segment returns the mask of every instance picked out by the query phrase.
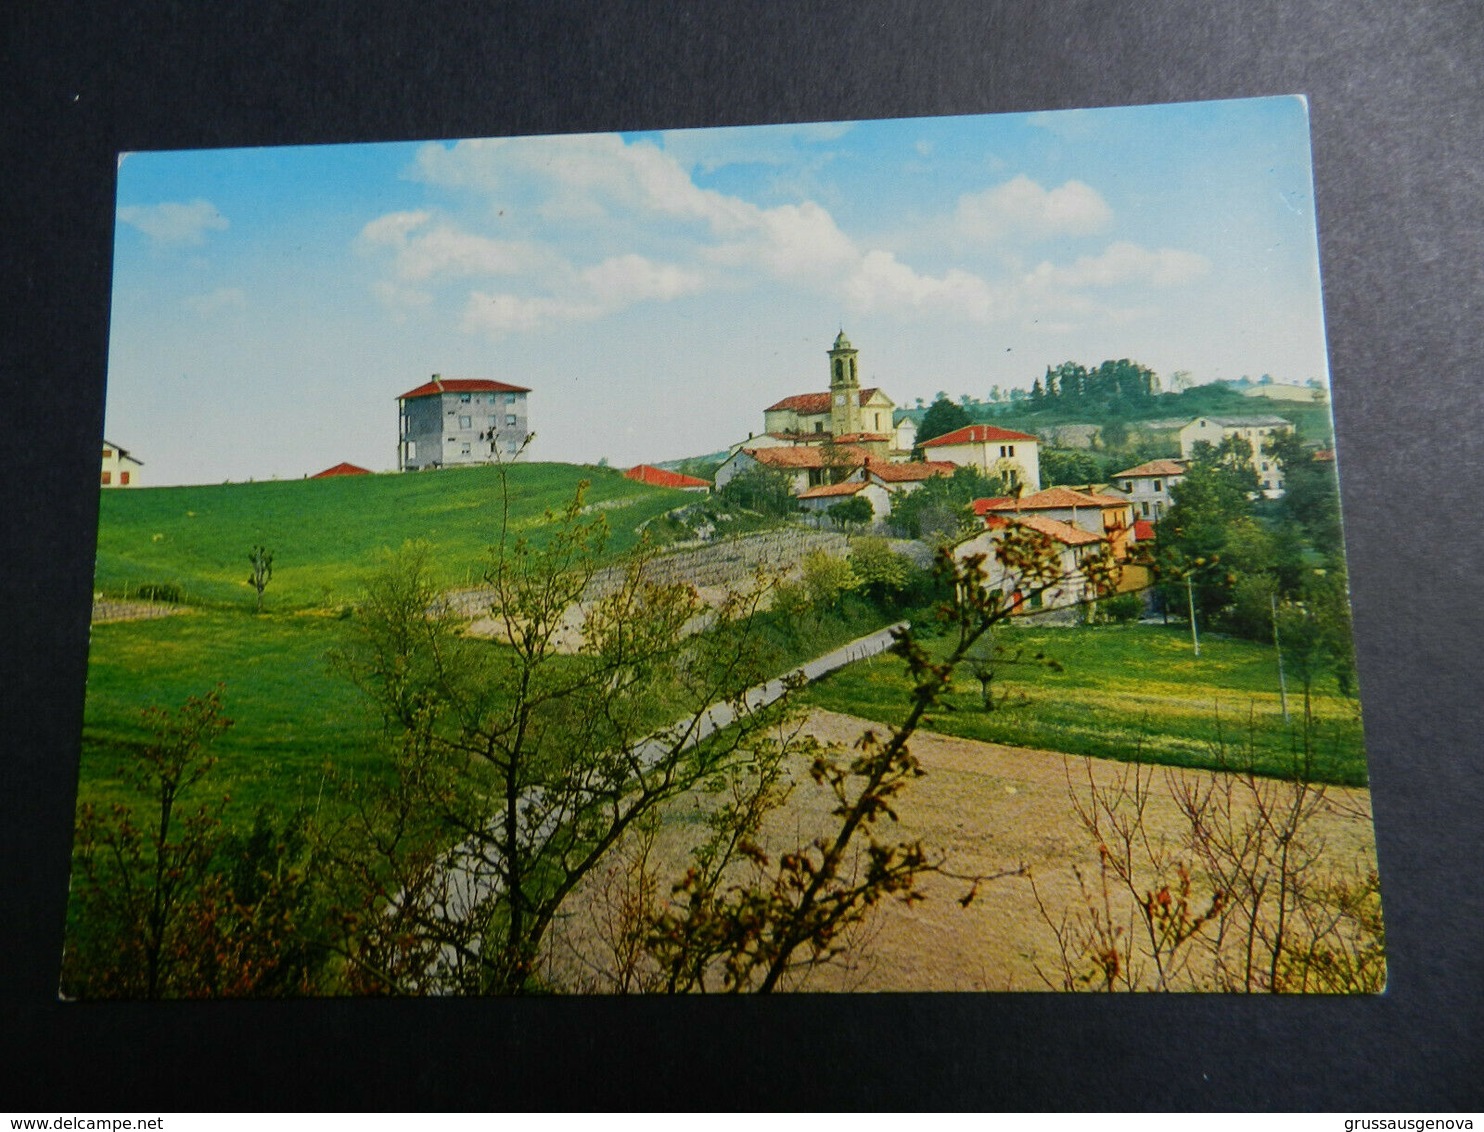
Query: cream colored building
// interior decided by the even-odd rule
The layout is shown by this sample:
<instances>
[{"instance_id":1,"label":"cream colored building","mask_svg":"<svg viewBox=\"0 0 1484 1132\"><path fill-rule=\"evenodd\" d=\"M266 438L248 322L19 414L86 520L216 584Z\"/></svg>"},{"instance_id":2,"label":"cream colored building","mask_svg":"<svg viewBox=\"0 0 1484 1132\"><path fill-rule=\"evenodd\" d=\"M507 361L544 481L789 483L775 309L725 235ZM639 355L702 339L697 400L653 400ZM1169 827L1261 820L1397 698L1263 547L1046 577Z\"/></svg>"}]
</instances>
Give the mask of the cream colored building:
<instances>
[{"instance_id":1,"label":"cream colored building","mask_svg":"<svg viewBox=\"0 0 1484 1132\"><path fill-rule=\"evenodd\" d=\"M137 487L141 485L139 469L143 466L141 461L132 456L129 451L104 439L102 447L102 459L100 483L102 487Z\"/></svg>"},{"instance_id":2,"label":"cream colored building","mask_svg":"<svg viewBox=\"0 0 1484 1132\"><path fill-rule=\"evenodd\" d=\"M1264 452L1264 445L1277 433L1292 430L1292 425L1286 419L1272 415L1261 415L1248 417L1196 417L1179 430L1181 457L1188 460L1193 453L1195 445L1202 440L1216 447L1230 436L1238 436L1252 446L1253 465L1257 472L1261 492L1266 498L1273 499L1282 496L1284 483L1281 466Z\"/></svg>"},{"instance_id":3,"label":"cream colored building","mask_svg":"<svg viewBox=\"0 0 1484 1132\"><path fill-rule=\"evenodd\" d=\"M977 467L986 474L1003 478L1010 488L1020 487L1029 492L1039 491L1041 484L1039 470L1039 442L1035 436L990 425L974 424L923 442L921 447L927 459L946 461L959 465Z\"/></svg>"}]
</instances>

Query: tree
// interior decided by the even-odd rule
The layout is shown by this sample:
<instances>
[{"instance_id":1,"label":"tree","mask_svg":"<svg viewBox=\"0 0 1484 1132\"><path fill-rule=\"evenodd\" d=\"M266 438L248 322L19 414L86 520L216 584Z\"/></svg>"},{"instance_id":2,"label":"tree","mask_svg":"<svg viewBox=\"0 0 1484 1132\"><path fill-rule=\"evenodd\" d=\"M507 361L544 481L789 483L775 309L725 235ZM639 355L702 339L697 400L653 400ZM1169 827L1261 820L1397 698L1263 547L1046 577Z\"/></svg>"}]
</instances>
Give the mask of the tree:
<instances>
[{"instance_id":1,"label":"tree","mask_svg":"<svg viewBox=\"0 0 1484 1132\"><path fill-rule=\"evenodd\" d=\"M794 513L799 508L793 492L793 485L787 473L759 462L734 475L718 492L720 498L730 504L771 517L780 517Z\"/></svg>"},{"instance_id":2,"label":"tree","mask_svg":"<svg viewBox=\"0 0 1484 1132\"><path fill-rule=\"evenodd\" d=\"M940 393L935 401L928 408L917 431L917 441L919 445L926 441L945 435L972 423L968 413L963 407L948 400L945 394Z\"/></svg>"},{"instance_id":3,"label":"tree","mask_svg":"<svg viewBox=\"0 0 1484 1132\"><path fill-rule=\"evenodd\" d=\"M899 492L893 497L891 521L906 537L936 541L950 541L979 525L969 506L973 499L990 496L994 486L977 467L965 465L956 468L952 476L936 476L924 481L921 487L909 492Z\"/></svg>"},{"instance_id":4,"label":"tree","mask_svg":"<svg viewBox=\"0 0 1484 1132\"><path fill-rule=\"evenodd\" d=\"M253 547L248 556L252 569L248 582L256 590L256 612L261 613L264 591L273 574L273 553L264 546L259 545Z\"/></svg>"},{"instance_id":5,"label":"tree","mask_svg":"<svg viewBox=\"0 0 1484 1132\"><path fill-rule=\"evenodd\" d=\"M863 496L857 495L850 499L831 505L827 510L827 514L836 525L842 527L849 525L866 526L874 520L874 510L869 500Z\"/></svg>"},{"instance_id":6,"label":"tree","mask_svg":"<svg viewBox=\"0 0 1484 1132\"><path fill-rule=\"evenodd\" d=\"M75 941L69 952L64 982L78 994L155 999L190 993L190 980L178 977L178 968L189 967L196 947L197 914L220 835L219 809L202 805L185 814L188 797L216 764L207 748L233 724L223 713L219 686L203 696L190 696L177 712L147 708L143 720L153 734L120 769L124 778L148 803L144 812L116 802L106 813L90 802L81 807L77 836L82 915Z\"/></svg>"},{"instance_id":7,"label":"tree","mask_svg":"<svg viewBox=\"0 0 1484 1132\"><path fill-rule=\"evenodd\" d=\"M575 888L627 832L666 802L740 758L772 714L747 708L741 694L764 677L753 624L765 595L762 586L729 597L708 613L689 584L654 580L651 553L641 548L604 588L594 588L608 531L603 517L586 518L581 490L560 514L548 514L542 543L514 536L506 507L485 578L500 639L494 643L460 635L429 577L426 547L404 548L370 584L359 618L362 640L338 664L361 688L384 722L390 765L386 785L366 793L339 849L344 934L340 942L355 989L384 992L518 993L542 989L538 960L550 929ZM708 737L707 712L715 704L731 705L737 725ZM693 632L704 611L711 622L706 633Z\"/></svg>"},{"instance_id":8,"label":"tree","mask_svg":"<svg viewBox=\"0 0 1484 1132\"><path fill-rule=\"evenodd\" d=\"M1003 676L1005 669L1020 666L1043 666L1057 672L1064 670L1059 662L1040 651L1031 652L1024 646L1012 647L1000 641L993 630L985 633L966 655L965 662L971 676L980 684L982 711L995 711L1008 694L1003 694L997 699L994 691L996 679Z\"/></svg>"}]
</instances>

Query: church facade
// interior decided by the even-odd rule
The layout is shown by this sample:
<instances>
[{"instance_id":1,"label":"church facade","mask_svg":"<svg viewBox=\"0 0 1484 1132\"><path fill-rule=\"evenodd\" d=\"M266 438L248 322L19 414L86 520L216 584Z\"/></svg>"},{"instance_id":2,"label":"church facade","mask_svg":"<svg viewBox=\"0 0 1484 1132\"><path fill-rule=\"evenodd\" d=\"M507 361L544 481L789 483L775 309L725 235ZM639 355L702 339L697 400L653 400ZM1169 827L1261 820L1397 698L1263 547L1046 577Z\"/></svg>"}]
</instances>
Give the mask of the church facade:
<instances>
[{"instance_id":1,"label":"church facade","mask_svg":"<svg viewBox=\"0 0 1484 1132\"><path fill-rule=\"evenodd\" d=\"M851 445L863 449L875 458L885 460L896 447L893 421L894 403L880 388L861 388L858 353L841 329L829 353L829 391L798 394L785 398L764 409L764 433L792 444L816 444L828 442Z\"/></svg>"}]
</instances>

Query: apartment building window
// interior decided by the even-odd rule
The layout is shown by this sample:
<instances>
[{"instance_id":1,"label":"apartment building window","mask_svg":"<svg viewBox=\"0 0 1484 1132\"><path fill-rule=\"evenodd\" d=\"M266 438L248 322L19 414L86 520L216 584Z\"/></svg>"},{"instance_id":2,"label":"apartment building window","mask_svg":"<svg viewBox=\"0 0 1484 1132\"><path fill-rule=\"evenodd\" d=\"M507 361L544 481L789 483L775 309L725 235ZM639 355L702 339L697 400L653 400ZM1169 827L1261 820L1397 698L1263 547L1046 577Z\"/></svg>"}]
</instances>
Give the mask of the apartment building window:
<instances>
[{"instance_id":1,"label":"apartment building window","mask_svg":"<svg viewBox=\"0 0 1484 1132\"><path fill-rule=\"evenodd\" d=\"M513 414L508 414L506 417L506 426L515 426L517 423L517 416Z\"/></svg>"},{"instance_id":2,"label":"apartment building window","mask_svg":"<svg viewBox=\"0 0 1484 1132\"><path fill-rule=\"evenodd\" d=\"M125 470L120 472L120 482L121 486L127 486L130 484L131 474L129 471Z\"/></svg>"},{"instance_id":3,"label":"apartment building window","mask_svg":"<svg viewBox=\"0 0 1484 1132\"><path fill-rule=\"evenodd\" d=\"M472 416L459 416L459 427L465 429L472 428Z\"/></svg>"},{"instance_id":4,"label":"apartment building window","mask_svg":"<svg viewBox=\"0 0 1484 1132\"><path fill-rule=\"evenodd\" d=\"M111 473L107 471L103 471L101 474L101 484L106 486L111 484Z\"/></svg>"}]
</instances>

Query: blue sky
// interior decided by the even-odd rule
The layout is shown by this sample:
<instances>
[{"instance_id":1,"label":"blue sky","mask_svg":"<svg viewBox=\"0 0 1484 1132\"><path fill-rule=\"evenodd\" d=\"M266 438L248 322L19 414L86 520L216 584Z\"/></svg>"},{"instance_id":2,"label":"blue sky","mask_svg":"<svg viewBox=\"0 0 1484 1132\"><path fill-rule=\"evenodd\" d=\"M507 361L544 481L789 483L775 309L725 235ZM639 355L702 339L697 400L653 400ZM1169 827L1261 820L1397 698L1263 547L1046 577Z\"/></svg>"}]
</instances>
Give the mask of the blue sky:
<instances>
[{"instance_id":1,"label":"blue sky","mask_svg":"<svg viewBox=\"0 0 1484 1132\"><path fill-rule=\"evenodd\" d=\"M1306 111L1297 97L1135 108L541 138L129 154L120 160L106 437L142 458L149 484L299 477L344 460L382 471L396 465L396 397L431 376L492 378L530 387L533 458L628 465L712 452L762 429L762 408L784 396L827 387L826 351L842 326L860 352L863 383L882 387L897 403L1028 386L1050 365L1129 357L1165 376L1183 370L1199 381L1271 374L1277 381L1327 380Z\"/></svg>"}]
</instances>

